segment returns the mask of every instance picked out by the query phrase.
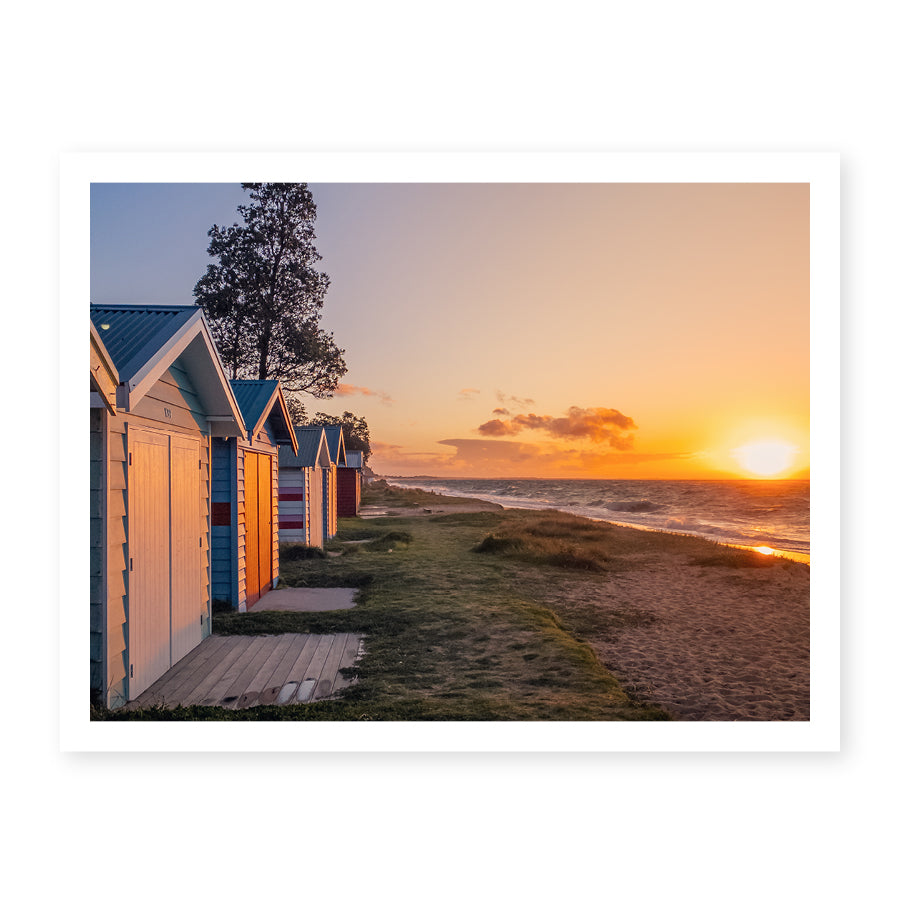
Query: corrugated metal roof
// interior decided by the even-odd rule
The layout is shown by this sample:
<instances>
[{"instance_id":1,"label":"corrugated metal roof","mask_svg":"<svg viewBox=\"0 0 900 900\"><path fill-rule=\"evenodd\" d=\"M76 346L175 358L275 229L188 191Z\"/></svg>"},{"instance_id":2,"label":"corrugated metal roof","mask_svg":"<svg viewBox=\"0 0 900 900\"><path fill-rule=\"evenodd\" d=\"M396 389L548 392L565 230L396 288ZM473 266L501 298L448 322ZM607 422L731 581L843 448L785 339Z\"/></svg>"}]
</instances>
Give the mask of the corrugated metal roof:
<instances>
[{"instance_id":1,"label":"corrugated metal roof","mask_svg":"<svg viewBox=\"0 0 900 900\"><path fill-rule=\"evenodd\" d=\"M279 380L231 380L230 384L243 418L248 427L252 430L260 425L260 421L273 396L278 391Z\"/></svg>"},{"instance_id":2,"label":"corrugated metal roof","mask_svg":"<svg viewBox=\"0 0 900 900\"><path fill-rule=\"evenodd\" d=\"M202 314L198 306L162 305L157 306L135 305L101 305L92 303L90 315L115 366L122 382L128 382L155 353L195 316Z\"/></svg>"},{"instance_id":3,"label":"corrugated metal roof","mask_svg":"<svg viewBox=\"0 0 900 900\"><path fill-rule=\"evenodd\" d=\"M323 429L322 426L302 426L295 428L298 446L298 452L295 456L288 448L279 448L279 464L298 467L311 467L317 464Z\"/></svg>"},{"instance_id":4,"label":"corrugated metal roof","mask_svg":"<svg viewBox=\"0 0 900 900\"><path fill-rule=\"evenodd\" d=\"M342 437L342 426L324 426L329 452L330 458L333 463L344 462L346 458L340 452L343 446ZM343 456L343 459L339 458Z\"/></svg>"}]
</instances>

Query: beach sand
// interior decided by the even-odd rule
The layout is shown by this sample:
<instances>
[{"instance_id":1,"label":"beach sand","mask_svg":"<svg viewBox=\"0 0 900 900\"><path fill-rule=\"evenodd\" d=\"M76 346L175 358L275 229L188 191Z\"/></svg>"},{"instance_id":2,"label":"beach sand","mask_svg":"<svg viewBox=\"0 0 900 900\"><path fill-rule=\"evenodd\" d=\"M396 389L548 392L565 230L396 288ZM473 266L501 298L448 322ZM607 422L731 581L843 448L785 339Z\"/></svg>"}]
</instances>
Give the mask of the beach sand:
<instances>
[{"instance_id":1,"label":"beach sand","mask_svg":"<svg viewBox=\"0 0 900 900\"><path fill-rule=\"evenodd\" d=\"M614 674L631 697L663 706L678 721L780 721L809 719L810 662L809 566L794 562L757 568L736 568L690 565L688 556L658 547L628 558L626 570L607 573L602 580L555 576L552 587L542 587L549 606L582 607L585 603L620 624L587 639L602 663ZM465 506L458 500L442 508L438 496L428 509L433 513L474 511L497 506L477 501ZM421 509L403 509L402 515L429 515ZM383 510L368 509L360 514L384 514Z\"/></svg>"},{"instance_id":2,"label":"beach sand","mask_svg":"<svg viewBox=\"0 0 900 900\"><path fill-rule=\"evenodd\" d=\"M809 720L809 568L797 563L784 568L741 569L689 566L678 556L642 560L632 571L609 574L601 585L570 600L624 612L636 622L616 629L602 639L590 640L596 654L633 698L658 703L679 720L736 721Z\"/></svg>"}]
</instances>

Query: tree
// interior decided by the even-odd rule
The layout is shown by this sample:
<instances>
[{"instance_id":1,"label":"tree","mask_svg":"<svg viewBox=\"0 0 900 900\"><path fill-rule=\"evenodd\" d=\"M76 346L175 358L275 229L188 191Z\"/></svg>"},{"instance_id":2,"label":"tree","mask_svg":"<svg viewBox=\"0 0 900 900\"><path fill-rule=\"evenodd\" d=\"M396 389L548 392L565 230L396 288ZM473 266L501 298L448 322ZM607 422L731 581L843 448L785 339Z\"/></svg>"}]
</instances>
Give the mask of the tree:
<instances>
[{"instance_id":1,"label":"tree","mask_svg":"<svg viewBox=\"0 0 900 900\"><path fill-rule=\"evenodd\" d=\"M367 423L364 417L358 417L346 410L341 417L318 413L310 424L328 426L338 425L342 427L345 446L347 451L362 452L363 462L367 463L371 452L369 431Z\"/></svg>"},{"instance_id":2,"label":"tree","mask_svg":"<svg viewBox=\"0 0 900 900\"><path fill-rule=\"evenodd\" d=\"M330 397L347 368L341 350L334 343L333 335L320 328L321 311L330 279L313 267L322 258L314 246L316 207L307 184L269 183L242 183L252 202L237 207L244 224L210 228L208 254L219 261L210 265L194 289L194 297L207 316L221 357L232 378L279 379L292 409L302 414L303 406L297 395L303 393L319 398Z\"/></svg>"}]
</instances>

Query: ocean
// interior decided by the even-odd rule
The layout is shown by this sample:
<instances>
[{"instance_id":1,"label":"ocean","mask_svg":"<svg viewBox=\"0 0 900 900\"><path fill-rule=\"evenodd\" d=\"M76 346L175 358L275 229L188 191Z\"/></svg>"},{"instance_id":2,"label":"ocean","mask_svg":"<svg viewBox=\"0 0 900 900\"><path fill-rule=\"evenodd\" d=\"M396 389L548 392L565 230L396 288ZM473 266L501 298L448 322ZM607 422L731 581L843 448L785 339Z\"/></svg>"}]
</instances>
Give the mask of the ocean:
<instances>
[{"instance_id":1,"label":"ocean","mask_svg":"<svg viewBox=\"0 0 900 900\"><path fill-rule=\"evenodd\" d=\"M414 487L448 495L486 500L508 507L559 510L593 519L636 527L694 535L722 543L755 548L768 548L776 553L809 562L810 544L810 494L808 481L785 480L685 480L451 479L423 477L386 478L389 484L402 487Z\"/></svg>"}]
</instances>

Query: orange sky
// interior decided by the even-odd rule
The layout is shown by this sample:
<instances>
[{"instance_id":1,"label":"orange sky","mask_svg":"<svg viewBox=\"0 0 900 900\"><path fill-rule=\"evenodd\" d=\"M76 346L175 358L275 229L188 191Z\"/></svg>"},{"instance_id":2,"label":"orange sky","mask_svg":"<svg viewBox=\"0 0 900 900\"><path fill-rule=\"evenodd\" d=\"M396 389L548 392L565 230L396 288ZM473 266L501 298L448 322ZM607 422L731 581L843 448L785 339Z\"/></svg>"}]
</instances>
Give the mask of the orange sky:
<instances>
[{"instance_id":1,"label":"orange sky","mask_svg":"<svg viewBox=\"0 0 900 900\"><path fill-rule=\"evenodd\" d=\"M489 477L699 478L749 476L732 451L751 442L771 441L790 449L790 465L779 477L806 476L809 463L809 193L807 184L311 184L319 208L318 245L331 280L323 321L345 352L349 370L340 393L330 401L309 401L308 410L365 415L373 441L372 467L378 474Z\"/></svg>"}]
</instances>

